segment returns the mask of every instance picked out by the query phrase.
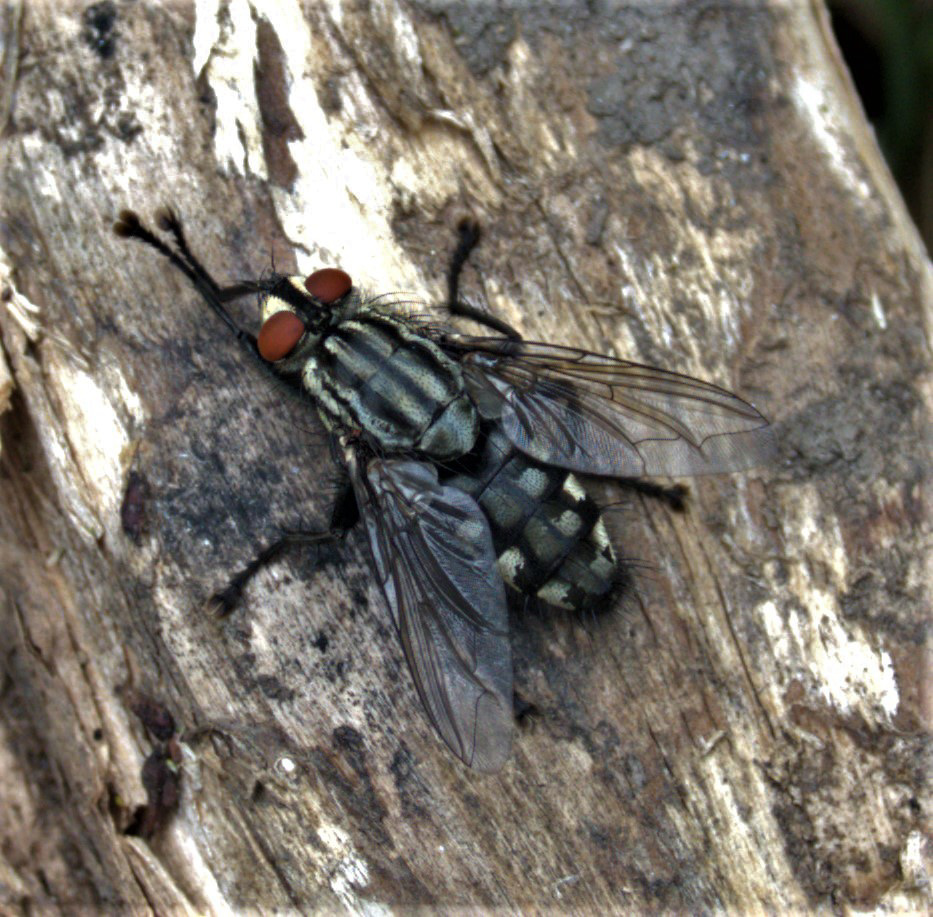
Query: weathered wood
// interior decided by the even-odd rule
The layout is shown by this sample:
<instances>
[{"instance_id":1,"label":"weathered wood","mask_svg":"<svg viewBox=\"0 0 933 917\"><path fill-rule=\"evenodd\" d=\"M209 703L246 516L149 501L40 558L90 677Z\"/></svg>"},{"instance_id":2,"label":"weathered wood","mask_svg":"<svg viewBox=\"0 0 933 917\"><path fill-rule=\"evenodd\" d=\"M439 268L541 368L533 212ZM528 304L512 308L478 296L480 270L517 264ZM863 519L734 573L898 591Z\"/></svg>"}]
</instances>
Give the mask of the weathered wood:
<instances>
[{"instance_id":1,"label":"weathered wood","mask_svg":"<svg viewBox=\"0 0 933 917\"><path fill-rule=\"evenodd\" d=\"M555 4L503 11L491 4L220 3L217 9L107 1L93 5L5 7L1 100L11 100L2 146L1 337L16 388L2 422L0 552L4 694L0 739L0 898L5 908L323 908L409 905L607 909L802 908L819 904L924 905L926 619L930 601L925 486L929 456L931 270L858 105L820 7L800 4ZM457 217L471 212L486 231L465 288L529 337L582 345L706 377L753 399L779 426L782 453L774 468L690 482L690 509L681 517L654 503L631 501L615 519L624 553L647 564L637 595L599 622L514 616L515 687L540 710L501 775L483 778L460 767L426 725L358 535L315 570L311 558L291 557L259 576L239 613L219 625L203 614L200 602L280 527L325 522L333 472L324 438L303 405L283 400L190 290L150 252L112 237L108 224L124 205L148 214L167 201L184 216L193 245L219 278L255 277L265 269L341 265L366 286L437 302ZM148 839L124 835L145 798L142 762L158 744L129 709L127 686L164 702L185 734L180 809ZM132 470L142 510L121 527L120 507Z\"/></svg>"}]
</instances>

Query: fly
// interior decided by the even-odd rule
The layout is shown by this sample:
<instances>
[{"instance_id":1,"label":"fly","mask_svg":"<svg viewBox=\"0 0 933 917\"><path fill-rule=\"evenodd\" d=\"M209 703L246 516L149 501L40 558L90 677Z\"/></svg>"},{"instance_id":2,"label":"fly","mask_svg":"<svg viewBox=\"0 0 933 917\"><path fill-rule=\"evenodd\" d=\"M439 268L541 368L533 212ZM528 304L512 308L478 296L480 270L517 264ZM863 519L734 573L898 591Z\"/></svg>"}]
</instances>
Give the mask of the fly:
<instances>
[{"instance_id":1,"label":"fly","mask_svg":"<svg viewBox=\"0 0 933 917\"><path fill-rule=\"evenodd\" d=\"M568 347L524 340L507 324L458 300L459 274L479 234L466 223L448 275L448 308L497 332L491 336L471 336L404 314L383 297L366 298L343 270L324 268L305 277L276 275L221 288L191 252L178 217L164 209L156 221L173 245L149 230L132 211L122 211L113 229L120 237L137 239L157 250L185 276L246 349L289 384L310 397L349 477L349 488L336 505L329 531L286 534L238 574L216 600L225 611L234 606L248 578L289 543L317 543L342 536L359 518L364 523L373 562L425 712L443 741L466 765L483 772L499 771L510 753L513 731L512 665L507 623L506 588L546 604L578 611L596 607L611 592L620 575L618 562L597 506L576 474L621 478L737 471L767 462L775 448L769 423L752 405L716 386L673 372ZM258 337L240 328L224 307L228 301L250 293L259 295L261 322Z\"/></svg>"}]
</instances>

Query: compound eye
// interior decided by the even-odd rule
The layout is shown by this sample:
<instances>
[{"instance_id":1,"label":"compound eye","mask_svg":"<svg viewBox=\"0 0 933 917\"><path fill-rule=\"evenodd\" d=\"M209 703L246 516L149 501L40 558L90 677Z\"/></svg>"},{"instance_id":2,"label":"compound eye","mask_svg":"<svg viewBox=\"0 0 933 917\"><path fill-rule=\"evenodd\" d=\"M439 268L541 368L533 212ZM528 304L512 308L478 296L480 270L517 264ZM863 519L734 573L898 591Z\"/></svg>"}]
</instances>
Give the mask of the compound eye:
<instances>
[{"instance_id":1,"label":"compound eye","mask_svg":"<svg viewBox=\"0 0 933 917\"><path fill-rule=\"evenodd\" d=\"M261 326L257 342L259 352L263 359L272 362L282 359L292 351L305 331L304 323L294 312L283 310L272 315Z\"/></svg>"},{"instance_id":2,"label":"compound eye","mask_svg":"<svg viewBox=\"0 0 933 917\"><path fill-rule=\"evenodd\" d=\"M352 281L349 275L341 270L333 268L325 268L314 272L305 279L304 284L308 292L324 305L328 305L337 301L347 294L352 286Z\"/></svg>"}]
</instances>

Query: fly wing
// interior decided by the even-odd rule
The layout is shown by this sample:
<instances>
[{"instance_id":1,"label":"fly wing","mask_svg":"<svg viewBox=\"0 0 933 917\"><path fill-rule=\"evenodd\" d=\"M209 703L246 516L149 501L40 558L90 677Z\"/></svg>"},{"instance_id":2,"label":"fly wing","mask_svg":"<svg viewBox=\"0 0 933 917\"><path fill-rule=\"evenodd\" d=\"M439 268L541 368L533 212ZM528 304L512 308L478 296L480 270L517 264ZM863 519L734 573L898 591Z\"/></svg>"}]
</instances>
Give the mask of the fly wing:
<instances>
[{"instance_id":1,"label":"fly wing","mask_svg":"<svg viewBox=\"0 0 933 917\"><path fill-rule=\"evenodd\" d=\"M375 567L391 609L409 667L429 719L448 746L467 765L481 772L499 771L509 755L513 731L512 672L504 586L498 569L488 522L476 502L463 491L440 484L433 465L406 460L373 459L363 475L351 465L351 477L367 531Z\"/></svg>"},{"instance_id":2,"label":"fly wing","mask_svg":"<svg viewBox=\"0 0 933 917\"><path fill-rule=\"evenodd\" d=\"M514 445L536 460L582 473L623 477L653 475L690 475L741 470L769 462L775 450L774 433L768 422L753 406L718 386L673 372L576 349L541 343L450 334L442 338L444 346L460 355L468 390L484 416L500 418L504 431Z\"/></svg>"}]
</instances>

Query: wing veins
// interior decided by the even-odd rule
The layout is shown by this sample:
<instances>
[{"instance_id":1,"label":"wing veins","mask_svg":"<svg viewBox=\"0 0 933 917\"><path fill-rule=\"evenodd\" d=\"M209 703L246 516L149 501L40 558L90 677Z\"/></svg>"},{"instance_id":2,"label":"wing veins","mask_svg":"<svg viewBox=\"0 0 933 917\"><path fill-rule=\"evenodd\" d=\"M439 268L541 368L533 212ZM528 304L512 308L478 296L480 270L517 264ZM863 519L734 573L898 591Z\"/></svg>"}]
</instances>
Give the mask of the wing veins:
<instances>
[{"instance_id":1,"label":"wing veins","mask_svg":"<svg viewBox=\"0 0 933 917\"><path fill-rule=\"evenodd\" d=\"M555 345L453 335L444 338L444 345L460 356L473 397L487 417L500 417L510 441L534 459L579 472L617 476L644 474L697 474L744 469L771 459L776 444L768 422L753 406L719 386L661 369Z\"/></svg>"},{"instance_id":2,"label":"wing veins","mask_svg":"<svg viewBox=\"0 0 933 917\"><path fill-rule=\"evenodd\" d=\"M371 549L415 685L430 723L453 752L469 766L486 771L496 771L505 763L512 740L511 667L504 588L498 573L489 525L476 502L464 492L439 483L436 467L409 460L370 460L365 476L357 469L355 453L350 452L348 466L368 533Z\"/></svg>"}]
</instances>

